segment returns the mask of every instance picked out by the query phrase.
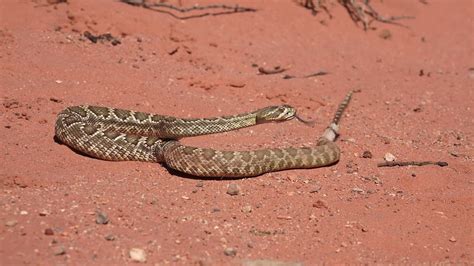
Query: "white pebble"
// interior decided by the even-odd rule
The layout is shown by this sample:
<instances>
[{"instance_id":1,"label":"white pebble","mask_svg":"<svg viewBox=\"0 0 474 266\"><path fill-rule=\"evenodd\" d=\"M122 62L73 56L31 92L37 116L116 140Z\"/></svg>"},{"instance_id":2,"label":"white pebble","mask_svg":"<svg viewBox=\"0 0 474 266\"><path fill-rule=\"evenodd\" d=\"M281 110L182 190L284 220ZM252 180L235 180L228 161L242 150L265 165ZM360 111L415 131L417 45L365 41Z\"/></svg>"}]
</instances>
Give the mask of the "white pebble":
<instances>
[{"instance_id":1,"label":"white pebble","mask_svg":"<svg viewBox=\"0 0 474 266\"><path fill-rule=\"evenodd\" d=\"M384 160L388 162L391 162L396 160L396 157L392 154L390 153L386 153L384 156Z\"/></svg>"},{"instance_id":2,"label":"white pebble","mask_svg":"<svg viewBox=\"0 0 474 266\"><path fill-rule=\"evenodd\" d=\"M141 262L146 262L146 254L144 250L142 249L136 248L132 248L131 250L130 248L129 254L132 261Z\"/></svg>"}]
</instances>

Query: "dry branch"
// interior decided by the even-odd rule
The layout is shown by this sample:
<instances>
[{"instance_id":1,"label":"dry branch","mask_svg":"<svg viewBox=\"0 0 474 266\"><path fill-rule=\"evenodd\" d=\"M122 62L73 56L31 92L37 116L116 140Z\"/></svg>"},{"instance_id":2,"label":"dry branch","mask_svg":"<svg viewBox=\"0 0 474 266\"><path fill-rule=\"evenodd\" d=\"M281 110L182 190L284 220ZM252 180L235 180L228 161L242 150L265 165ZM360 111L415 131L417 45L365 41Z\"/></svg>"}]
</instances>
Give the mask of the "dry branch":
<instances>
[{"instance_id":1,"label":"dry branch","mask_svg":"<svg viewBox=\"0 0 474 266\"><path fill-rule=\"evenodd\" d=\"M148 9L158 12L167 14L175 18L180 19L185 19L198 18L208 16L213 16L231 14L246 12L255 12L258 10L253 8L243 7L237 5L233 6L222 4L216 4L201 6L196 5L188 8L178 7L174 5L163 3L149 3L144 0L120 0L121 2L135 6L139 6ZM170 11L182 13L182 14L194 11L205 11L207 10L216 10L216 12L208 12L186 16L179 16Z\"/></svg>"},{"instance_id":2,"label":"dry branch","mask_svg":"<svg viewBox=\"0 0 474 266\"><path fill-rule=\"evenodd\" d=\"M406 27L406 26L397 22L397 20L415 18L411 16L395 16L385 17L379 14L371 5L369 0L337 0L337 2L345 8L351 18L356 24L361 23L365 31L369 28L372 22L375 21ZM330 18L332 17L329 12L326 6L326 0L305 0L301 5L306 8L311 10L313 14L317 14L320 10L324 10L325 12L329 14Z\"/></svg>"},{"instance_id":3,"label":"dry branch","mask_svg":"<svg viewBox=\"0 0 474 266\"><path fill-rule=\"evenodd\" d=\"M378 163L377 166L380 167L385 167L404 166L416 166L433 165L437 165L441 167L447 166L448 164L447 162L441 161L392 161L390 162L386 162Z\"/></svg>"}]
</instances>

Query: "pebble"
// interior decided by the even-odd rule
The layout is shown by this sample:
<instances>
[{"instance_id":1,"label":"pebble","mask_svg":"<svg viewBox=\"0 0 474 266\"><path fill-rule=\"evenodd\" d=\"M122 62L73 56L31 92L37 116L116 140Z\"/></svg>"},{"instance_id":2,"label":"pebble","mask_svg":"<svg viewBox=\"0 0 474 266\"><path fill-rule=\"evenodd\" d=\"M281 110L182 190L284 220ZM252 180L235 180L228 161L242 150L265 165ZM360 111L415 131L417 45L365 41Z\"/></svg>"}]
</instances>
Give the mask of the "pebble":
<instances>
[{"instance_id":1,"label":"pebble","mask_svg":"<svg viewBox=\"0 0 474 266\"><path fill-rule=\"evenodd\" d=\"M384 156L384 160L388 162L392 162L396 160L396 158L393 154L389 153L386 153Z\"/></svg>"},{"instance_id":2,"label":"pebble","mask_svg":"<svg viewBox=\"0 0 474 266\"><path fill-rule=\"evenodd\" d=\"M228 185L227 191L226 193L232 196L239 195L240 193L240 186L236 185L238 184L232 183Z\"/></svg>"},{"instance_id":3,"label":"pebble","mask_svg":"<svg viewBox=\"0 0 474 266\"><path fill-rule=\"evenodd\" d=\"M243 206L241 210L243 213L251 213L252 211L252 206L248 205L244 206Z\"/></svg>"},{"instance_id":4,"label":"pebble","mask_svg":"<svg viewBox=\"0 0 474 266\"><path fill-rule=\"evenodd\" d=\"M363 152L362 157L365 158L372 158L373 156L371 152L367 150Z\"/></svg>"},{"instance_id":5,"label":"pebble","mask_svg":"<svg viewBox=\"0 0 474 266\"><path fill-rule=\"evenodd\" d=\"M314 186L309 192L310 193L315 193L319 192L322 188L322 186L318 184Z\"/></svg>"},{"instance_id":6,"label":"pebble","mask_svg":"<svg viewBox=\"0 0 474 266\"><path fill-rule=\"evenodd\" d=\"M110 241L114 241L116 239L115 235L111 234L106 235L104 238L106 239L104 240Z\"/></svg>"},{"instance_id":7,"label":"pebble","mask_svg":"<svg viewBox=\"0 0 474 266\"><path fill-rule=\"evenodd\" d=\"M60 245L59 246L55 246L53 249L53 254L56 256L58 256L66 254L66 250L64 246Z\"/></svg>"},{"instance_id":8,"label":"pebble","mask_svg":"<svg viewBox=\"0 0 474 266\"><path fill-rule=\"evenodd\" d=\"M236 256L237 252L238 251L234 248L230 247L224 249L224 254L227 256Z\"/></svg>"},{"instance_id":9,"label":"pebble","mask_svg":"<svg viewBox=\"0 0 474 266\"><path fill-rule=\"evenodd\" d=\"M133 260L131 261L142 262L146 262L146 254L144 250L139 248L131 248L129 252L130 258Z\"/></svg>"},{"instance_id":10,"label":"pebble","mask_svg":"<svg viewBox=\"0 0 474 266\"><path fill-rule=\"evenodd\" d=\"M386 40L389 39L391 39L392 35L392 33L388 30L387 29L383 29L379 34L379 37Z\"/></svg>"},{"instance_id":11,"label":"pebble","mask_svg":"<svg viewBox=\"0 0 474 266\"><path fill-rule=\"evenodd\" d=\"M355 186L352 190L352 192L362 194L364 193L364 190L360 188L356 187Z\"/></svg>"},{"instance_id":12,"label":"pebble","mask_svg":"<svg viewBox=\"0 0 474 266\"><path fill-rule=\"evenodd\" d=\"M13 227L19 222L16 220L10 220L5 222L5 226L9 227Z\"/></svg>"},{"instance_id":13,"label":"pebble","mask_svg":"<svg viewBox=\"0 0 474 266\"><path fill-rule=\"evenodd\" d=\"M229 85L229 86L237 88L242 88L246 86L246 84L242 82L232 82L227 84Z\"/></svg>"},{"instance_id":14,"label":"pebble","mask_svg":"<svg viewBox=\"0 0 474 266\"><path fill-rule=\"evenodd\" d=\"M453 236L448 240L451 242L456 242L457 241L455 237Z\"/></svg>"},{"instance_id":15,"label":"pebble","mask_svg":"<svg viewBox=\"0 0 474 266\"><path fill-rule=\"evenodd\" d=\"M20 210L20 215L28 215L28 212L24 210L22 210L21 212Z\"/></svg>"},{"instance_id":16,"label":"pebble","mask_svg":"<svg viewBox=\"0 0 474 266\"><path fill-rule=\"evenodd\" d=\"M328 209L328 205L326 201L322 200L317 200L314 204L313 202L313 207L319 208L323 208Z\"/></svg>"},{"instance_id":17,"label":"pebble","mask_svg":"<svg viewBox=\"0 0 474 266\"><path fill-rule=\"evenodd\" d=\"M99 224L107 224L109 221L109 219L106 213L100 211L96 211L96 223Z\"/></svg>"},{"instance_id":18,"label":"pebble","mask_svg":"<svg viewBox=\"0 0 474 266\"><path fill-rule=\"evenodd\" d=\"M52 228L47 228L44 230L44 234L47 235L54 235L54 232Z\"/></svg>"}]
</instances>

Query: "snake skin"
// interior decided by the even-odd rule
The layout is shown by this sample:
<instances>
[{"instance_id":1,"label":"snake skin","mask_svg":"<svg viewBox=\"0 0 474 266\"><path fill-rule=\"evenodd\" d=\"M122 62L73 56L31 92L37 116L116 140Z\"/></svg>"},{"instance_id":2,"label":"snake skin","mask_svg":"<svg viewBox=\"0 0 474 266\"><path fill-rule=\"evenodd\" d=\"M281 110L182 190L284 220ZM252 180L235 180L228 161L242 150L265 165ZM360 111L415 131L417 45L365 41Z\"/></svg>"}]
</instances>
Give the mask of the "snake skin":
<instances>
[{"instance_id":1,"label":"snake skin","mask_svg":"<svg viewBox=\"0 0 474 266\"><path fill-rule=\"evenodd\" d=\"M295 109L287 105L265 107L256 111L230 116L196 119L186 119L113 108L83 105L69 107L58 114L55 129L56 136L63 143L75 150L95 158L114 161L133 160L164 163L174 169L194 176L211 177L246 177L255 176L269 172L297 168L313 168L329 165L339 161L340 151L334 142L338 129L338 123L342 113L349 103L352 93L351 91L340 105L330 126L319 140L316 146L296 148L292 147L246 151L222 151L205 148L199 148L182 145L178 140L184 137L224 132L268 122L279 122L297 118Z\"/></svg>"}]
</instances>

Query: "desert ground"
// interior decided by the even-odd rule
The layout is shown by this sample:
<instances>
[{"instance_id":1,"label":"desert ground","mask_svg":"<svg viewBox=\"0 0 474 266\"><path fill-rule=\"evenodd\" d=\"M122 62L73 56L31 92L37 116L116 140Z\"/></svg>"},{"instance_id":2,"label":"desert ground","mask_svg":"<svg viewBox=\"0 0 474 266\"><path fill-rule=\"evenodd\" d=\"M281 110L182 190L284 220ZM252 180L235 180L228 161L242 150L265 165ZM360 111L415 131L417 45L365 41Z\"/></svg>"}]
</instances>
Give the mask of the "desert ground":
<instances>
[{"instance_id":1,"label":"desert ground","mask_svg":"<svg viewBox=\"0 0 474 266\"><path fill-rule=\"evenodd\" d=\"M470 0L372 0L372 7L382 16L411 16L391 23L372 21L367 28L351 19L350 12L337 1L322 1L325 5L314 12L302 6L303 1L282 0L264 1L237 0L231 1L164 1L170 6L134 5L114 0L17 0L2 0L0 4L0 256L1 265L120 265L136 263L198 265L311 265L324 263L395 264L441 263L474 264L474 144L474 2ZM181 174L161 164L130 161L110 162L81 155L54 140L56 115L68 106L86 104L114 107L186 118L212 117L248 112L265 106L287 104L295 107L301 117L316 121L312 127L293 120L282 123L269 123L226 133L181 139L183 144L226 150L250 150L264 148L314 145L330 121L339 103L350 89L357 91L342 118L337 144L341 150L340 162L329 167L280 171L242 179L196 178ZM442 161L448 165L377 167L388 158L401 162ZM212 4L224 4L233 8L182 10L196 5L203 7Z\"/></svg>"}]
</instances>

